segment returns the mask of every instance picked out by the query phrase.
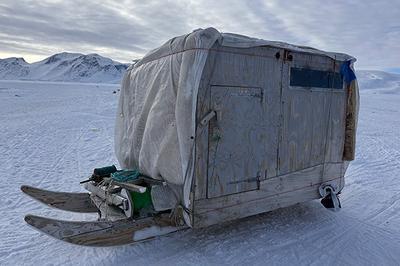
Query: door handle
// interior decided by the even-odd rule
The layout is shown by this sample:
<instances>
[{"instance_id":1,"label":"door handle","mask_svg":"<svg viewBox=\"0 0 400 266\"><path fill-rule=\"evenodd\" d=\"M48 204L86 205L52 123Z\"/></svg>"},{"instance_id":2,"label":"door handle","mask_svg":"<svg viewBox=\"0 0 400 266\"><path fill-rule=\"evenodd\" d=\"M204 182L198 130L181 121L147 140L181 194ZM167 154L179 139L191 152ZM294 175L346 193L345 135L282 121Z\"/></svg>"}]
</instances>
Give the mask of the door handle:
<instances>
[{"instance_id":1,"label":"door handle","mask_svg":"<svg viewBox=\"0 0 400 266\"><path fill-rule=\"evenodd\" d=\"M211 111L205 115L200 122L201 125L203 126L207 125L210 120L215 116L216 116L216 112L215 111Z\"/></svg>"}]
</instances>

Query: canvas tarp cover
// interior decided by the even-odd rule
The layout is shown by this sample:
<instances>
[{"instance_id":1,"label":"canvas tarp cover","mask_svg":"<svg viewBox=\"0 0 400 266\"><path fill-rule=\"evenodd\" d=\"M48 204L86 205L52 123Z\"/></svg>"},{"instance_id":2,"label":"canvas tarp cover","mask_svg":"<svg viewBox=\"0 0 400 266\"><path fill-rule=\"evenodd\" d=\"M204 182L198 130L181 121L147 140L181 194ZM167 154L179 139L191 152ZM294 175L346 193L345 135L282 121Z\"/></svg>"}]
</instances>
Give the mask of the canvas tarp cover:
<instances>
[{"instance_id":1,"label":"canvas tarp cover","mask_svg":"<svg viewBox=\"0 0 400 266\"><path fill-rule=\"evenodd\" d=\"M195 111L197 99L197 91L209 50L221 35L214 29L209 29L196 31L190 34L172 39L158 49L152 51L127 71L123 79L116 123L115 142L115 149L121 168L138 169L142 173L153 178L165 180L174 187L180 186L182 190L174 191L177 195L179 203L188 208L193 164L192 158L195 140Z\"/></svg>"},{"instance_id":2,"label":"canvas tarp cover","mask_svg":"<svg viewBox=\"0 0 400 266\"><path fill-rule=\"evenodd\" d=\"M121 167L128 169L139 169L140 172L153 178L165 180L173 190L178 203L186 208L190 208L190 202L189 198L193 175L194 153L196 126L196 110L197 94L204 67L210 50L216 42L223 46L246 48L260 46L270 46L311 53L322 54L336 59L343 60L351 58L347 55L330 53L307 47L301 47L279 42L274 42L233 34L222 34L212 28L197 30L189 34L171 39L159 48L151 51L140 61L128 69L123 79L118 109L115 134L115 152ZM190 225L187 215L184 220Z\"/></svg>"}]
</instances>

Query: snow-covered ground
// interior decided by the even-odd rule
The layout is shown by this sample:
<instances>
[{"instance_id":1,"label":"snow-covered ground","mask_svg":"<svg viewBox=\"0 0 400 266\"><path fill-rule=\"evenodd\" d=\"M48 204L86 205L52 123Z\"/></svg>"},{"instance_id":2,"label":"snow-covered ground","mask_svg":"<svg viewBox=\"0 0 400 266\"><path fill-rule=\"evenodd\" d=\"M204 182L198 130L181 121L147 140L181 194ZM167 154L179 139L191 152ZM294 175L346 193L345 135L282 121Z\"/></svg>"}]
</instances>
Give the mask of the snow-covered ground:
<instances>
[{"instance_id":1,"label":"snow-covered ground","mask_svg":"<svg viewBox=\"0 0 400 266\"><path fill-rule=\"evenodd\" d=\"M330 212L322 207L318 201L313 201L201 230L188 230L134 245L104 248L81 247L61 242L40 234L25 224L23 217L27 213L73 220L83 219L94 220L94 215L63 212L48 208L23 195L19 188L23 183L51 190L82 191L79 182L87 177L93 168L116 163L113 151L113 134L115 113L118 98L117 85L95 84L0 81L0 163L2 188L0 198L0 265L159 265L206 265L210 264L249 265L322 265L400 265L400 86L396 87L396 81L391 82L390 88L370 88L361 91L361 111L359 121L357 157L347 172L346 185L341 197L343 209L337 213ZM367 85L383 73L360 73L363 79L361 83Z\"/></svg>"}]
</instances>

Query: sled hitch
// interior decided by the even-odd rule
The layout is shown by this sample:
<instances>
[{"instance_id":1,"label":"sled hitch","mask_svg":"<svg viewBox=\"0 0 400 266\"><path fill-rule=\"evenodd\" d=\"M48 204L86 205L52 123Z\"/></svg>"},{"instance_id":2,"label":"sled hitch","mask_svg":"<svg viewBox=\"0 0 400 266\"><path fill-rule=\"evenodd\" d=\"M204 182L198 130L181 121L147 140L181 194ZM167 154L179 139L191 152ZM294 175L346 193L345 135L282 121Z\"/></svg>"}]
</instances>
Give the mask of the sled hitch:
<instances>
[{"instance_id":1,"label":"sled hitch","mask_svg":"<svg viewBox=\"0 0 400 266\"><path fill-rule=\"evenodd\" d=\"M337 195L339 194L338 187L333 184L327 183L323 183L319 188L319 192L322 198L321 200L321 204L326 208L329 210L334 211L339 211L341 208L341 204L339 199Z\"/></svg>"}]
</instances>

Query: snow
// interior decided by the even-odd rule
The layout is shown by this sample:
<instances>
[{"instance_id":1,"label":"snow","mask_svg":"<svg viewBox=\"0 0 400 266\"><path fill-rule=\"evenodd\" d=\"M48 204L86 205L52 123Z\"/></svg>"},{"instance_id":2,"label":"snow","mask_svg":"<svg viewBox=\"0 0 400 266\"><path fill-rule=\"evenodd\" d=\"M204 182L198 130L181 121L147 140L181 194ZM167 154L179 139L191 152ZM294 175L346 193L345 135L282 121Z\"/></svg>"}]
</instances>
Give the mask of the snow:
<instances>
[{"instance_id":1,"label":"snow","mask_svg":"<svg viewBox=\"0 0 400 266\"><path fill-rule=\"evenodd\" d=\"M165 235L172 232L176 231L176 227L168 226L169 227L150 226L152 227L142 229L134 232L133 237L134 241L139 241L153 237L155 237L161 235Z\"/></svg>"},{"instance_id":2,"label":"snow","mask_svg":"<svg viewBox=\"0 0 400 266\"><path fill-rule=\"evenodd\" d=\"M381 71L367 71L358 71L356 76L360 79L359 84L361 88L365 91L367 90L373 93L376 93L377 88L379 93L398 94L400 89L400 74L389 73Z\"/></svg>"},{"instance_id":3,"label":"snow","mask_svg":"<svg viewBox=\"0 0 400 266\"><path fill-rule=\"evenodd\" d=\"M93 84L15 81L0 81L0 154L2 187L0 201L0 265L172 265L207 265L211 264L284 265L290 264L309 265L400 265L400 118L399 108L400 96L400 76L374 71L359 73L361 88L361 103L356 160L352 162L346 175L346 185L341 196L342 210L334 213L324 209L317 200L199 230L186 230L133 245L103 248L96 248L76 246L55 240L39 233L24 223L23 217L27 213L70 220L95 220L94 214L78 214L51 209L23 195L19 188L23 183L51 190L74 191L84 191L78 182L87 178L93 168L116 163L113 150L113 132L119 84Z\"/></svg>"},{"instance_id":4,"label":"snow","mask_svg":"<svg viewBox=\"0 0 400 266\"><path fill-rule=\"evenodd\" d=\"M23 58L12 58L0 59L0 79L7 80L27 80L77 82L94 82L119 83L128 65L117 62L97 54L90 54L86 55L77 53L72 53L62 52L64 53L55 54L41 61L30 64L26 62Z\"/></svg>"}]
</instances>

